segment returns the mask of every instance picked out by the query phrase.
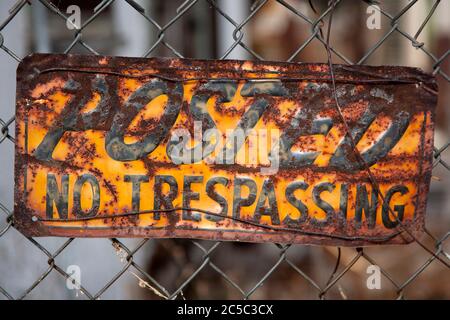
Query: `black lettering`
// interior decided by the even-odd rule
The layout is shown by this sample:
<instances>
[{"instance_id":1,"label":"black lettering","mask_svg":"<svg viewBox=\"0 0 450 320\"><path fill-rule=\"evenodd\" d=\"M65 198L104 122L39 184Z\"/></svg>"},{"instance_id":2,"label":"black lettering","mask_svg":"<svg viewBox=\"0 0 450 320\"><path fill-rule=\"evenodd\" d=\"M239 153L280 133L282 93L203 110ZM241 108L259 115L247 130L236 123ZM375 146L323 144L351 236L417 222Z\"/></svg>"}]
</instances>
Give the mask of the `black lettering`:
<instances>
[{"instance_id":1,"label":"black lettering","mask_svg":"<svg viewBox=\"0 0 450 320\"><path fill-rule=\"evenodd\" d=\"M315 218L316 217L311 218L311 223L317 226L324 226L332 220L334 212L334 208L327 202L323 200L320 196L322 192L326 191L331 192L335 189L335 185L328 182L324 182L317 185L313 188L313 200L317 206L323 210L326 214L326 218L323 220L319 220Z\"/></svg>"},{"instance_id":2,"label":"black lettering","mask_svg":"<svg viewBox=\"0 0 450 320\"><path fill-rule=\"evenodd\" d=\"M348 200L348 185L344 183L342 185L341 183L340 194L340 202L338 214L337 219L338 219L338 223L340 226L344 226L347 222L347 218Z\"/></svg>"},{"instance_id":3,"label":"black lettering","mask_svg":"<svg viewBox=\"0 0 450 320\"><path fill-rule=\"evenodd\" d=\"M145 157L157 147L166 136L177 119L182 103L182 97L183 91L181 83L173 84L157 79L154 79L144 84L132 94L123 107L115 114L111 128L106 135L105 143L108 155L115 160L122 161L131 161L140 159ZM125 133L131 122L141 109L145 107L152 100L163 94L168 94L168 101L163 114L156 125L141 141L129 144L124 143Z\"/></svg>"},{"instance_id":4,"label":"black lettering","mask_svg":"<svg viewBox=\"0 0 450 320\"><path fill-rule=\"evenodd\" d=\"M359 185L358 183L357 187L355 211L355 217L356 227L359 228L361 227L363 211L364 211L367 224L368 228L374 228L376 223L376 212L378 204L378 194L376 190L372 190L371 197L371 202L369 205L368 195L367 190L365 185Z\"/></svg>"},{"instance_id":5,"label":"black lettering","mask_svg":"<svg viewBox=\"0 0 450 320\"><path fill-rule=\"evenodd\" d=\"M131 182L132 184L132 211L135 212L139 212L140 210L140 199L141 183L144 182L149 182L149 180L148 176L144 175L125 175L124 177L124 181L127 182Z\"/></svg>"},{"instance_id":6,"label":"black lettering","mask_svg":"<svg viewBox=\"0 0 450 320\"><path fill-rule=\"evenodd\" d=\"M233 184L234 182L233 203L233 218L240 218L240 209L245 206L247 207L252 205L256 201L257 187L255 181L247 178L235 178ZM249 190L249 194L247 198L241 198L241 192L242 186L246 186Z\"/></svg>"},{"instance_id":7,"label":"black lettering","mask_svg":"<svg viewBox=\"0 0 450 320\"><path fill-rule=\"evenodd\" d=\"M406 186L402 185L398 185L391 188L385 195L383 204L382 209L382 220L385 227L389 229L395 228L399 223L399 221L403 221L404 215L404 211L405 205L394 205L393 211L397 212L397 217L393 220L390 219L390 212L389 208L391 199L394 194L399 193L403 195L409 192L409 190Z\"/></svg>"},{"instance_id":8,"label":"black lettering","mask_svg":"<svg viewBox=\"0 0 450 320\"><path fill-rule=\"evenodd\" d=\"M270 179L266 179L263 184L261 192L255 210L253 219L255 222L259 222L262 216L265 215L270 216L272 225L279 225L280 223L277 202L273 183ZM268 200L269 208L265 207L266 200Z\"/></svg>"},{"instance_id":9,"label":"black lettering","mask_svg":"<svg viewBox=\"0 0 450 320\"><path fill-rule=\"evenodd\" d=\"M192 191L191 186L192 183L203 183L203 176L184 176L183 189L182 198L183 208L191 208L190 205L191 200L199 200L199 193ZM201 217L200 213L194 213L189 210L183 210L183 220L200 221Z\"/></svg>"},{"instance_id":10,"label":"black lettering","mask_svg":"<svg viewBox=\"0 0 450 320\"><path fill-rule=\"evenodd\" d=\"M208 101L215 96L217 96L216 105L226 102L230 102L235 95L237 87L237 81L211 81L201 86L197 89L195 94L192 98L190 104L190 114L195 122L201 122L202 127L202 142L191 148L186 146L189 141L183 136L181 142L180 139L170 140L167 145L166 152L171 161L174 154L181 158L180 153L183 150L189 154L183 155L183 159L188 160L183 163L196 163L209 156L214 151L218 141L216 136L216 142L212 143L212 135L207 133L216 129L216 125L212 117L207 111L206 106ZM173 148L177 146L177 149L175 154Z\"/></svg>"},{"instance_id":11,"label":"black lettering","mask_svg":"<svg viewBox=\"0 0 450 320\"><path fill-rule=\"evenodd\" d=\"M75 183L74 187L73 196L73 214L78 217L91 217L95 216L98 212L100 205L100 189L99 184L95 176L91 174L84 174L79 176ZM90 185L92 194L92 201L90 209L86 212L82 210L81 205L81 192L82 188L85 183L87 183Z\"/></svg>"},{"instance_id":12,"label":"black lettering","mask_svg":"<svg viewBox=\"0 0 450 320\"><path fill-rule=\"evenodd\" d=\"M86 90L82 90L82 85L88 86L87 80L82 80L81 83L72 80L68 80L64 87L64 91L73 95L57 121L58 125L52 125L52 129L49 130L42 141L34 151L34 155L37 159L47 161L52 159L53 152L66 131L83 131L91 129L99 129L108 130L108 118L112 111L112 109L115 104L112 98L108 99L105 98L108 94L113 97L116 93L117 82L112 78L106 81L103 75L90 82L92 90L92 94L86 94ZM94 92L98 92L100 96L100 100L95 109L84 113L80 113L84 106L92 99Z\"/></svg>"},{"instance_id":13,"label":"black lettering","mask_svg":"<svg viewBox=\"0 0 450 320\"><path fill-rule=\"evenodd\" d=\"M154 210L167 209L174 209L173 202L178 194L178 185L176 180L173 176L167 175L155 175L154 194ZM162 194L162 185L167 183L170 187L168 194ZM160 213L155 211L154 216L155 221L160 219Z\"/></svg>"},{"instance_id":14,"label":"black lettering","mask_svg":"<svg viewBox=\"0 0 450 320\"><path fill-rule=\"evenodd\" d=\"M283 224L290 225L298 225L305 222L308 217L308 208L300 199L296 198L294 192L299 189L301 190L305 190L308 188L308 184L302 181L297 181L288 185L285 191L285 196L288 202L292 205L299 211L300 215L297 219L293 219L288 215L283 219Z\"/></svg>"},{"instance_id":15,"label":"black lettering","mask_svg":"<svg viewBox=\"0 0 450 320\"><path fill-rule=\"evenodd\" d=\"M279 80L274 80L272 81L256 82L250 81L243 85L240 93L242 97L257 97L249 108L242 116L233 132L227 138L226 145L219 153L215 161L217 164L234 164L236 155L244 143L250 131L257 123L269 105L270 96L288 96L288 91Z\"/></svg>"},{"instance_id":16,"label":"black lettering","mask_svg":"<svg viewBox=\"0 0 450 320\"><path fill-rule=\"evenodd\" d=\"M280 167L285 168L296 168L311 165L316 159L320 152L307 152L303 151L293 152L292 147L298 140L301 136L316 135L320 134L326 136L331 129L333 124L332 119L328 118L310 120L310 110L306 108L302 108L294 117L291 122L289 127L284 131L280 138Z\"/></svg>"},{"instance_id":17,"label":"black lettering","mask_svg":"<svg viewBox=\"0 0 450 320\"><path fill-rule=\"evenodd\" d=\"M209 179L206 185L206 192L209 197L221 205L221 210L220 214L226 216L228 211L228 204L225 198L216 192L214 188L216 184L221 184L227 187L230 181L227 178L223 177L214 177L210 179ZM206 215L206 219L207 219L214 222L222 221L224 218L218 216Z\"/></svg>"},{"instance_id":18,"label":"black lettering","mask_svg":"<svg viewBox=\"0 0 450 320\"><path fill-rule=\"evenodd\" d=\"M62 175L61 180L61 191L59 190L55 175L48 172L47 177L46 204L46 215L49 219L53 218L53 204L55 203L59 217L59 218L64 219L68 219L68 194L69 176L66 174Z\"/></svg>"},{"instance_id":19,"label":"black lettering","mask_svg":"<svg viewBox=\"0 0 450 320\"><path fill-rule=\"evenodd\" d=\"M394 147L401 138L406 130L409 124L411 116L408 112L400 111L392 120L392 122L389 127L377 141L367 150L361 154L361 156L367 166L371 166L379 160L387 155L390 150ZM343 140L337 148L334 154L330 160L330 166L345 171L350 172L361 169L363 168L363 164L355 158L354 152L351 143L350 137L347 134ZM376 118L376 114L369 109L362 116L351 130L351 135L356 145Z\"/></svg>"}]
</instances>

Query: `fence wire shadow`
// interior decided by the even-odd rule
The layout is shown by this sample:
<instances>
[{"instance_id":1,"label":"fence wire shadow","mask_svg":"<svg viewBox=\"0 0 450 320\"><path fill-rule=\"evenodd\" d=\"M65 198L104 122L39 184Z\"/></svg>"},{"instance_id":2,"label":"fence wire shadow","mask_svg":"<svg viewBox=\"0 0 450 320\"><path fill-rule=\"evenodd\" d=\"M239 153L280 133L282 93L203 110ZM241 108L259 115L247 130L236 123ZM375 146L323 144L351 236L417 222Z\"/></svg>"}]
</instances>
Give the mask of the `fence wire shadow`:
<instances>
[{"instance_id":1,"label":"fence wire shadow","mask_svg":"<svg viewBox=\"0 0 450 320\"><path fill-rule=\"evenodd\" d=\"M250 298L282 264L290 269L310 285L318 298L326 298L329 291L338 285L339 281L347 274L358 261L364 260L368 263L378 265L376 260L363 248L354 248L354 253L349 261L344 262L340 259L341 249L337 248L337 258L333 271L324 283L313 279L287 255L294 245L272 244L278 250L279 256L274 263L266 266L268 271L250 288L244 288L214 262L213 253L221 250L222 242L213 242L209 245L196 240L182 240L191 243L200 254L201 258L197 265L191 267L183 282L173 290L169 290L150 274L146 268L135 261L135 254L148 243L162 241L154 239L143 239L133 248L128 247L122 240L111 238L110 243L123 261L123 267L97 292L88 291L82 284L78 284L82 293L89 299L98 299L127 272L131 272L139 281L139 285L148 289L153 293L155 298L170 299L184 299L183 290L192 283L196 281L196 277L205 269L214 272L232 287L244 299ZM352 61L330 43L329 48L332 54L350 65L362 65L394 34L400 35L409 42L411 46L423 52L432 63L433 73L450 84L450 77L440 67L448 57L449 49L440 58L429 51L424 43L418 40L423 29L437 11L441 0L434 1L430 11L415 34L411 36L400 27L399 21L419 0L413 0L394 16L381 8L380 11L383 17L390 21L389 31L377 42L357 61ZM433 262L444 264L448 273L449 254L444 251L444 244L450 234L450 229L441 237L436 237L427 229L425 233L427 246L416 248L427 255L427 259L412 273L403 277L402 281L397 280L380 264L381 272L394 289L394 296L399 299L405 298L405 291L421 274L426 273ZM149 57L160 47L164 47L176 56L183 59L183 55L164 37L168 30L197 4L199 0L187 0L176 10L176 14L164 25L159 24L150 13L132 0L125 0L128 4L148 21L156 30L155 36L156 41L143 53L142 57ZM314 19L292 6L289 2L278 0L277 3L293 14L304 23L310 26L310 35L298 47L286 61L292 61L315 39L326 45L321 28L326 26L335 7L339 7L342 1L329 1L328 8L317 14ZM257 60L263 60L262 56L244 42L244 28L270 0L257 0L251 4L249 15L243 21L236 21L220 8L214 0L203 0L219 15L234 26L233 37L234 41L227 50L217 58L226 59L235 48L240 47ZM64 250L70 250L70 244L76 239L68 239L54 251L48 249L32 238L27 238L47 259L48 267L34 282L19 295L14 296L0 283L0 294L9 299L24 299L53 272L60 274L64 280L71 279L70 275L56 263L56 259ZM64 52L69 54L76 45L84 47L86 51L94 55L99 55L83 38L83 31L115 1L103 0L95 9L93 14L77 29L73 30L74 39ZM24 8L30 6L33 11L34 1L19 0L11 9L8 16L0 25L0 47L4 53L10 56L12 62L20 62L22 57L6 46L2 31ZM10 118L0 120L0 144L7 144L13 149L15 141L13 135L15 118L12 114ZM5 205L0 197L0 218L4 222L0 231L0 240L14 228L12 210ZM442 169L450 172L450 165L441 157L450 145L450 136L448 142L434 148L434 157L433 170ZM50 1L39 0L50 13L59 17L64 28L68 16Z\"/></svg>"}]
</instances>

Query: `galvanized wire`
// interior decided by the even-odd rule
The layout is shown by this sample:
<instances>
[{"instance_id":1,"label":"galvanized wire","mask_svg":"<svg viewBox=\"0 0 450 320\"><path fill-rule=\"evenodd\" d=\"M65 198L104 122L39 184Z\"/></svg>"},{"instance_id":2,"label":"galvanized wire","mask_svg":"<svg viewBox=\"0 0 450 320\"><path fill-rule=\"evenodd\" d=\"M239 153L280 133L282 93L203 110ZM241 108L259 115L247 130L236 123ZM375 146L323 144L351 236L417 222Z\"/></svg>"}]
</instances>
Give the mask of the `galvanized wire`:
<instances>
[{"instance_id":1,"label":"galvanized wire","mask_svg":"<svg viewBox=\"0 0 450 320\"><path fill-rule=\"evenodd\" d=\"M273 245L279 253L278 259L269 265L264 266L268 271L249 288L244 288L225 270L214 262L214 253L220 252L223 242L214 242L208 247L202 242L191 240L184 240L200 251L200 258L195 266L185 266L187 273L182 281L174 290L170 290L149 273L146 267L134 261L136 254L150 242L161 241L154 239L143 239L133 248L128 247L123 241L113 238L109 239L113 248L120 253L124 263L121 269L115 274L96 292L89 291L82 283L76 284L88 299L98 299L128 271L134 275L149 289L154 293L154 298L175 299L189 298L184 295L183 291L195 282L198 275L206 270L222 278L244 299L252 298L261 286L283 265L308 283L319 299L327 298L330 289L338 287L341 279L350 272L357 262L362 260L380 267L382 275L394 287L394 296L399 299L406 298L405 291L419 276L427 272L433 263L442 263L449 274L450 255L444 251L444 245L450 235L450 229L440 238L432 234L427 228L426 237L417 249L423 251L427 258L414 272L399 279L394 276L363 248L355 248L353 257L344 263L341 258L341 249L337 248L336 261L328 266L332 271L325 283L313 278L301 266L297 265L288 255L299 245ZM450 76L442 70L442 65L449 55L449 49L440 57L432 53L425 43L418 41L420 34L439 9L440 0L434 1L429 12L414 35L410 35L400 27L400 20L419 0L411 1L395 15L390 14L381 7L380 12L390 23L387 32L357 61L352 61L336 48L322 33L322 26L327 25L335 9L342 1L329 1L328 7L314 18L297 9L285 0L275 1L310 27L310 33L286 61L292 61L314 40L320 41L324 46L324 50L329 50L329 59L332 54L350 65L362 65L394 34L399 35L409 42L411 46L424 53L432 63L433 73L450 84ZM218 59L226 59L235 48L240 47L255 59L264 60L262 56L253 49L244 40L245 28L270 0L256 0L249 7L249 15L241 22L236 21L220 8L214 0L185 0L176 11L174 16L164 25L158 23L151 12L148 12L133 0L126 0L130 7L143 17L156 29L154 43L142 54L143 58L154 54L157 49L163 47L178 57L184 57L167 39L166 32L199 2L205 2L219 15L234 26L232 36L234 41L225 52L220 55ZM5 288L0 280L0 294L7 299L24 299L53 272L60 274L64 280L73 278L56 262L56 258L63 252L70 249L70 244L77 239L68 239L52 252L33 238L27 238L47 259L47 268L21 294L13 295L10 288ZM76 45L80 45L93 55L99 55L83 38L83 31L112 4L115 0L104 0L94 9L94 13L78 28L73 30L74 39L63 52L70 53ZM4 53L11 57L11 63L21 62L21 57L6 45L2 30L25 8L30 6L33 11L35 1L19 0L11 9L6 19L0 23L0 47ZM13 229L12 208L8 208L4 203L5 199L0 194L0 241ZM13 149L15 141L13 135L15 118L13 113L8 119L0 119L0 144L6 144ZM450 146L450 136L447 142L434 148L433 170L444 169L450 176L450 166L441 156ZM63 25L68 21L66 13L62 11L51 1L38 0L52 14L59 16ZM256 265L258 257L254 257ZM320 250L316 247L310 250ZM334 15L343 14L335 12Z\"/></svg>"}]
</instances>

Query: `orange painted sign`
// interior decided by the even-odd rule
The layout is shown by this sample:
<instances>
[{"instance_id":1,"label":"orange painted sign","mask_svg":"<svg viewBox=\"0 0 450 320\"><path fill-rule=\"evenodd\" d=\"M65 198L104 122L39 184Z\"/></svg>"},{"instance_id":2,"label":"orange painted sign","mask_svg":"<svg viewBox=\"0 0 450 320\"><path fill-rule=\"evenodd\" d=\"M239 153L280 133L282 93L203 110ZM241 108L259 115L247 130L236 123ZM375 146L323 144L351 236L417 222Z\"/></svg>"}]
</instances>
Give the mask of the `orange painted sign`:
<instances>
[{"instance_id":1,"label":"orange painted sign","mask_svg":"<svg viewBox=\"0 0 450 320\"><path fill-rule=\"evenodd\" d=\"M332 85L327 64L304 64L240 61L211 61L155 58L148 59L69 55L35 54L24 59L18 69L16 128L15 208L14 223L19 230L30 236L107 237L174 237L261 242L361 245L409 242L422 231L432 164L433 128L437 88L433 77L413 68L393 67L334 66L336 91Z\"/></svg>"}]
</instances>

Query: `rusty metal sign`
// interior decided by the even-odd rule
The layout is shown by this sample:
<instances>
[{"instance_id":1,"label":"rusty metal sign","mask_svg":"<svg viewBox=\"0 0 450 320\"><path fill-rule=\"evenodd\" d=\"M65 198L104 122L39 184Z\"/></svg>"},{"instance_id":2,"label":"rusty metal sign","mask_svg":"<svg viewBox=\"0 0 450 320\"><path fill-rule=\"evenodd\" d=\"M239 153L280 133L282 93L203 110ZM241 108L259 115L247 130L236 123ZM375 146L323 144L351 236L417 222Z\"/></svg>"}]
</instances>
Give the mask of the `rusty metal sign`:
<instances>
[{"instance_id":1,"label":"rusty metal sign","mask_svg":"<svg viewBox=\"0 0 450 320\"><path fill-rule=\"evenodd\" d=\"M17 71L17 87L14 225L27 236L108 237L174 237L262 242L326 244L354 246L393 243L408 243L422 232L431 171L434 122L437 88L434 78L418 69L403 67L334 66L334 88L328 65L240 61L211 61L159 58L146 59L97 56L35 54L24 59Z\"/></svg>"}]
</instances>

